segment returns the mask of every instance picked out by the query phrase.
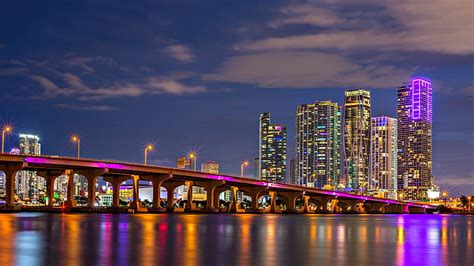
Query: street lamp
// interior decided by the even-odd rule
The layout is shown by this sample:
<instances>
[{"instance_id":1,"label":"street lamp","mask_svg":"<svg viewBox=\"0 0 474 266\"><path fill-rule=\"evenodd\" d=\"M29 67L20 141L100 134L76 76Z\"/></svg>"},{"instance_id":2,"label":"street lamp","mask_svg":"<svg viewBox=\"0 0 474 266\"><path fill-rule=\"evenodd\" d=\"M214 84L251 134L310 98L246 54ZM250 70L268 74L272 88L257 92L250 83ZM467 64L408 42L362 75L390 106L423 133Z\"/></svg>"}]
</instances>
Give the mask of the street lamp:
<instances>
[{"instance_id":1,"label":"street lamp","mask_svg":"<svg viewBox=\"0 0 474 266\"><path fill-rule=\"evenodd\" d=\"M6 125L3 126L2 131L2 153L4 153L4 146L5 138L5 134L8 134L12 132L12 130L13 130L11 125L6 124Z\"/></svg>"},{"instance_id":2,"label":"street lamp","mask_svg":"<svg viewBox=\"0 0 474 266\"><path fill-rule=\"evenodd\" d=\"M241 177L245 176L244 175L244 168L246 165L247 167L249 163L248 162L248 161L244 161L241 165Z\"/></svg>"},{"instance_id":3,"label":"street lamp","mask_svg":"<svg viewBox=\"0 0 474 266\"><path fill-rule=\"evenodd\" d=\"M76 135L72 135L74 136L71 136L71 142L73 143L77 143L77 159L80 159L80 140L79 136Z\"/></svg>"},{"instance_id":4,"label":"street lamp","mask_svg":"<svg viewBox=\"0 0 474 266\"><path fill-rule=\"evenodd\" d=\"M448 193L446 192L442 192L442 195L444 199L444 205L447 206L447 199Z\"/></svg>"},{"instance_id":5,"label":"street lamp","mask_svg":"<svg viewBox=\"0 0 474 266\"><path fill-rule=\"evenodd\" d=\"M144 150L144 164L147 165L147 157L148 151L152 151L154 148L155 147L151 144L150 144L146 145L146 146Z\"/></svg>"},{"instance_id":6,"label":"street lamp","mask_svg":"<svg viewBox=\"0 0 474 266\"><path fill-rule=\"evenodd\" d=\"M188 155L189 158L192 162L194 171L196 171L197 159L197 154L194 152L190 152Z\"/></svg>"}]
</instances>

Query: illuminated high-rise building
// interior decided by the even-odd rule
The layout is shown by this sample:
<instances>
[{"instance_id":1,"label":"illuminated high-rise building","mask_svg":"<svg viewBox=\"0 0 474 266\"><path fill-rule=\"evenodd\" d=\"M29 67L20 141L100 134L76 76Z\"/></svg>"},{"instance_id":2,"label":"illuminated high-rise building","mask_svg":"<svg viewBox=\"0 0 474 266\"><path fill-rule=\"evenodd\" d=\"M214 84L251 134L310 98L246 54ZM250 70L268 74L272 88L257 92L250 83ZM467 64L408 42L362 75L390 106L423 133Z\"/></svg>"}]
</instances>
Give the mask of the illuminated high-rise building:
<instances>
[{"instance_id":1,"label":"illuminated high-rise building","mask_svg":"<svg viewBox=\"0 0 474 266\"><path fill-rule=\"evenodd\" d=\"M214 161L207 161L202 163L201 168L202 172L214 174L219 174L219 164Z\"/></svg>"},{"instance_id":2,"label":"illuminated high-rise building","mask_svg":"<svg viewBox=\"0 0 474 266\"><path fill-rule=\"evenodd\" d=\"M398 99L397 104L398 136L398 186L399 194L403 199L410 200L419 200L427 198L427 191L434 186L432 179L432 89L431 84L427 79L416 78L411 81L411 84L404 85L398 88L397 95Z\"/></svg>"},{"instance_id":3,"label":"illuminated high-rise building","mask_svg":"<svg viewBox=\"0 0 474 266\"><path fill-rule=\"evenodd\" d=\"M397 119L385 116L371 118L371 132L370 157L369 190L373 191L384 192L388 198L396 199L397 195Z\"/></svg>"},{"instance_id":4,"label":"illuminated high-rise building","mask_svg":"<svg viewBox=\"0 0 474 266\"><path fill-rule=\"evenodd\" d=\"M296 184L311 187L324 188L328 186L334 187L338 184L339 180L341 165L340 153L341 145L341 107L336 103L328 101L320 101L313 104L305 104L297 106L296 123L296 143L295 176Z\"/></svg>"},{"instance_id":5,"label":"illuminated high-rise building","mask_svg":"<svg viewBox=\"0 0 474 266\"><path fill-rule=\"evenodd\" d=\"M345 169L346 187L352 188L353 190L362 191L367 190L369 173L370 141L371 106L370 92L366 90L357 89L359 90L347 90L345 93L344 116L344 141L345 163Z\"/></svg>"},{"instance_id":6,"label":"illuminated high-rise building","mask_svg":"<svg viewBox=\"0 0 474 266\"><path fill-rule=\"evenodd\" d=\"M21 198L25 198L38 199L41 192L45 192L46 188L46 181L42 178L38 178L35 171L20 171L16 177L15 187L17 195ZM39 137L35 135L25 134L19 134L19 146L20 154L33 155L41 155L41 145L39 141Z\"/></svg>"},{"instance_id":7,"label":"illuminated high-rise building","mask_svg":"<svg viewBox=\"0 0 474 266\"><path fill-rule=\"evenodd\" d=\"M274 183L284 183L286 178L286 127L281 125L271 124L270 121L270 113L264 113L260 115L259 122L259 176L261 180Z\"/></svg>"}]
</instances>

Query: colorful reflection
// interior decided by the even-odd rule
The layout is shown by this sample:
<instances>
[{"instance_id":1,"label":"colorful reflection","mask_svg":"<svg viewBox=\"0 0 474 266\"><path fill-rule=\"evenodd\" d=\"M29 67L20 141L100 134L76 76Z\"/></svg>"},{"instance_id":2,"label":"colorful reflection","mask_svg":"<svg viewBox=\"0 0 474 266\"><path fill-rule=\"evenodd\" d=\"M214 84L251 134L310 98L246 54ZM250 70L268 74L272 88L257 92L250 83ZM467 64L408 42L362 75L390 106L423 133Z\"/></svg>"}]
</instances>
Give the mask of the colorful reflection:
<instances>
[{"instance_id":1,"label":"colorful reflection","mask_svg":"<svg viewBox=\"0 0 474 266\"><path fill-rule=\"evenodd\" d=\"M384 265L388 264L405 265L472 265L473 233L474 217L453 215L241 215L232 214L212 215L187 215L145 214L136 215L38 214L0 214L0 265L210 265L308 265L325 264Z\"/></svg>"}]
</instances>

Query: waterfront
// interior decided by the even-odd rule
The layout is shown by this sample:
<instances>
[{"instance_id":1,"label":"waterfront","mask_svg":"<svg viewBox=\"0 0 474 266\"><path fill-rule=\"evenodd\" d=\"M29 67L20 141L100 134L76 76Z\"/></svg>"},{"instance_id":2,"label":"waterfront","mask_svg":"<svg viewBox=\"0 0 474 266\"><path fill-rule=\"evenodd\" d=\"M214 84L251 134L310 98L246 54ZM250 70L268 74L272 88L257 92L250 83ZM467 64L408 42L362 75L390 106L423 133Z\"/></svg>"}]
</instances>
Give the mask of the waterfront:
<instances>
[{"instance_id":1,"label":"waterfront","mask_svg":"<svg viewBox=\"0 0 474 266\"><path fill-rule=\"evenodd\" d=\"M0 265L313 265L317 264L352 265L473 265L472 251L474 247L473 232L474 217L455 215L278 215L274 214L260 215L236 215L232 214L206 215L184 214L180 215L150 214L131 215L18 213L0 215L0 229L2 236L0 243Z\"/></svg>"}]
</instances>

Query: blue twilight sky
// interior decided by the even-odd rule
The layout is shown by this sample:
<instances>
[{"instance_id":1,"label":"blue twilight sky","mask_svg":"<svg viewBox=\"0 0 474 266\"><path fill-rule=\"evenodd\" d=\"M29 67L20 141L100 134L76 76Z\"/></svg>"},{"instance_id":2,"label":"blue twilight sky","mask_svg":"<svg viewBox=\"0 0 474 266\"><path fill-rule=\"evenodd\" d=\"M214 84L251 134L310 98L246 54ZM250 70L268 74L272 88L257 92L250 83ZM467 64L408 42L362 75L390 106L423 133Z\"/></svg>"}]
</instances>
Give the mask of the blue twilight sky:
<instances>
[{"instance_id":1,"label":"blue twilight sky","mask_svg":"<svg viewBox=\"0 0 474 266\"><path fill-rule=\"evenodd\" d=\"M83 157L111 159L140 162L143 158L143 144L148 141L154 141L158 150L150 156L154 164L173 166L177 157L192 149L199 150L199 160L217 160L223 173L239 174L240 162L257 157L258 115L262 112L271 112L273 122L288 125L288 158L294 158L294 118L296 105L329 99L342 103L344 89L367 88L372 92L373 115L396 116L396 88L414 76L424 76L432 80L434 89L434 159L433 166L436 182L454 194L474 194L473 118L474 26L473 2L468 0L456 1L365 0L352 4L338 0L312 1L136 1L107 1L103 0L77 1L19 1L3 1L0 5L0 120L14 122L16 133L38 134L41 138L44 154L74 155L74 147L68 143L68 136L75 132L82 137ZM7 142L8 149L17 144L17 136L10 136Z\"/></svg>"}]
</instances>

